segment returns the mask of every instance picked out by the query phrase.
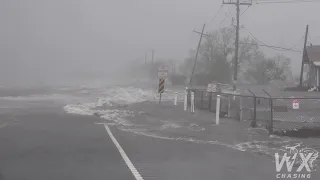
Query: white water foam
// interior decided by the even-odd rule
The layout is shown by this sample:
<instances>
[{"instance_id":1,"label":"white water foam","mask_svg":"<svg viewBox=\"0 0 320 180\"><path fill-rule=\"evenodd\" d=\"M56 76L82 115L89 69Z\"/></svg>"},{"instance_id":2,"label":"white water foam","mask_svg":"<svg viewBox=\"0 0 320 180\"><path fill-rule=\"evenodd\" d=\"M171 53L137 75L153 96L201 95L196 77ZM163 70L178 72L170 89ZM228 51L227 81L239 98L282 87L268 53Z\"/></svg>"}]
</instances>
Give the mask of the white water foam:
<instances>
[{"instance_id":1,"label":"white water foam","mask_svg":"<svg viewBox=\"0 0 320 180\"><path fill-rule=\"evenodd\" d=\"M240 151L244 152L249 151L267 155L273 157L274 153L277 152L286 152L285 147L286 146L291 143L289 142L291 141L260 141L244 142L236 144L230 144L222 142L215 140L216 141L208 140L201 140L193 138L185 137L171 137L167 136L159 135L153 132L148 132L148 129L140 129L134 128L136 129L122 127L120 130L144 136L149 137L160 139L169 140L183 141L201 144L217 145L234 149Z\"/></svg>"},{"instance_id":2,"label":"white water foam","mask_svg":"<svg viewBox=\"0 0 320 180\"><path fill-rule=\"evenodd\" d=\"M64 109L67 113L73 114L84 115L97 115L102 118L108 121L112 121L116 125L132 126L132 123L126 120L126 117L131 116L135 113L124 109L115 109L114 107L117 105L126 105L134 103L142 102L147 100L152 101L156 99L156 92L151 90L144 90L139 88L129 87L123 88L125 87L115 87L106 90L100 94L99 94L95 101L86 103L70 104L65 106Z\"/></svg>"},{"instance_id":3,"label":"white water foam","mask_svg":"<svg viewBox=\"0 0 320 180\"><path fill-rule=\"evenodd\" d=\"M144 90L139 88L129 87L124 88L122 87L116 87L107 90L101 94L105 97L100 97L98 101L110 103L111 102L119 104L129 104L141 102L148 100L155 100L156 98L156 92L152 90Z\"/></svg>"},{"instance_id":4,"label":"white water foam","mask_svg":"<svg viewBox=\"0 0 320 180\"><path fill-rule=\"evenodd\" d=\"M160 139L171 140L184 141L196 143L200 144L204 144L219 145L231 148L242 151L246 151L236 146L232 145L217 141L212 141L200 140L192 138L182 137L175 137L161 136L154 133L149 132L145 132L149 130L145 129L134 129L124 128L120 128L120 130L127 132L129 132L144 136L156 138Z\"/></svg>"},{"instance_id":5,"label":"white water foam","mask_svg":"<svg viewBox=\"0 0 320 180\"><path fill-rule=\"evenodd\" d=\"M116 125L120 130L150 137L169 140L186 141L201 144L207 144L218 145L234 149L240 151L248 151L266 154L272 156L274 152L278 152L283 150L282 146L290 143L282 139L267 141L255 141L230 144L213 140L204 140L186 137L170 137L157 134L147 129L140 129L135 125L134 125L129 121L125 119L130 116L134 116L136 112L129 111L121 108L117 110L115 105L131 104L146 101L152 101L157 100L157 92L153 90L146 90L130 87L126 88L116 87L107 90L99 95L103 97L97 97L95 101L87 103L71 104L64 107L65 111L69 113L83 115L97 115L107 121L108 125ZM171 129L180 128L181 125L170 122L164 122L160 129ZM189 130L198 131L202 131L205 130L195 124L191 124L188 128ZM172 90L167 93L167 100L172 100L174 93ZM248 129L248 131L252 131L252 129Z\"/></svg>"},{"instance_id":6,"label":"white water foam","mask_svg":"<svg viewBox=\"0 0 320 180\"><path fill-rule=\"evenodd\" d=\"M76 97L71 97L70 95L60 94L49 94L47 95L39 95L21 96L14 96L0 97L0 100L15 101L35 101L52 100L64 100L72 98L76 99L74 98Z\"/></svg>"},{"instance_id":7,"label":"white water foam","mask_svg":"<svg viewBox=\"0 0 320 180\"><path fill-rule=\"evenodd\" d=\"M160 128L161 130L170 128L174 129L179 128L181 128L181 125L171 122L167 121L161 121L164 123Z\"/></svg>"},{"instance_id":8,"label":"white water foam","mask_svg":"<svg viewBox=\"0 0 320 180\"><path fill-rule=\"evenodd\" d=\"M189 130L196 131L203 131L206 129L203 127L199 127L199 125L195 124L190 124L188 127Z\"/></svg>"}]
</instances>

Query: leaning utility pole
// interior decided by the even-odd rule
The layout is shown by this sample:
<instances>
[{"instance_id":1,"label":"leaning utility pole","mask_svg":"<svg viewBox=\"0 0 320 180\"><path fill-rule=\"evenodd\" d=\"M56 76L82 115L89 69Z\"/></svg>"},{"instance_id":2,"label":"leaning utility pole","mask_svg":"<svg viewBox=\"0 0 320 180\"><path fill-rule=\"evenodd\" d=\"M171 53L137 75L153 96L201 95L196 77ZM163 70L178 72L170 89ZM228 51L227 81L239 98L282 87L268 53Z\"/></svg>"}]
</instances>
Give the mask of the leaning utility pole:
<instances>
[{"instance_id":1,"label":"leaning utility pole","mask_svg":"<svg viewBox=\"0 0 320 180\"><path fill-rule=\"evenodd\" d=\"M192 79L194 74L196 63L198 56L199 51L201 44L202 38L204 34L205 24L203 26L202 32L201 32L199 41L196 54L193 66L192 73L190 77L189 84L188 86L190 87L192 85L191 82L192 84Z\"/></svg>"},{"instance_id":2,"label":"leaning utility pole","mask_svg":"<svg viewBox=\"0 0 320 180\"><path fill-rule=\"evenodd\" d=\"M145 52L145 64L147 64L147 52Z\"/></svg>"},{"instance_id":3,"label":"leaning utility pole","mask_svg":"<svg viewBox=\"0 0 320 180\"><path fill-rule=\"evenodd\" d=\"M154 65L154 51L156 50L153 49L151 50L152 54L152 62Z\"/></svg>"},{"instance_id":4,"label":"leaning utility pole","mask_svg":"<svg viewBox=\"0 0 320 180\"><path fill-rule=\"evenodd\" d=\"M223 4L231 4L236 5L236 12L237 10L236 17L237 24L236 27L236 31L235 48L235 52L233 66L234 70L233 71L233 90L235 93L236 89L236 85L238 70L238 60L239 44L239 40L240 18L240 5L252 5L252 0L249 2L244 3L240 3L240 0L238 0L235 2L232 1L234 0L223 0Z\"/></svg>"},{"instance_id":5,"label":"leaning utility pole","mask_svg":"<svg viewBox=\"0 0 320 180\"><path fill-rule=\"evenodd\" d=\"M303 51L302 60L301 66L300 79L300 87L304 86L303 85L303 73L305 60L306 54L306 48L308 33L308 24L306 27L305 38Z\"/></svg>"}]
</instances>

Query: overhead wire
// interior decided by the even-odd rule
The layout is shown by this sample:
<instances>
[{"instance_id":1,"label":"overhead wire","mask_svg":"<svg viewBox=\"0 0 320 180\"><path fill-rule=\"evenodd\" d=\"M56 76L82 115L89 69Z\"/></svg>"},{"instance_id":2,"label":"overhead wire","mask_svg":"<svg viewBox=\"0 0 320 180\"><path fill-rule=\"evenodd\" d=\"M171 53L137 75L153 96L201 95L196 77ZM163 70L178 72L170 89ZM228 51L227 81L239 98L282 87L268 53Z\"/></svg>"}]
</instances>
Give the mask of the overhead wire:
<instances>
[{"instance_id":1,"label":"overhead wire","mask_svg":"<svg viewBox=\"0 0 320 180\"><path fill-rule=\"evenodd\" d=\"M236 6L232 8L229 12L230 13L227 13L224 19L220 22L219 27L221 27L221 24L233 13L236 8Z\"/></svg>"},{"instance_id":2,"label":"overhead wire","mask_svg":"<svg viewBox=\"0 0 320 180\"><path fill-rule=\"evenodd\" d=\"M298 45L301 40L300 38L299 40L296 44L289 48L280 47L268 45L263 42L260 40L250 32L247 28L243 26L243 27L254 39L260 43L262 43L258 46L264 46L272 49L278 51L283 51L281 52L288 51L297 52L301 52L303 51L292 49L294 48Z\"/></svg>"},{"instance_id":3,"label":"overhead wire","mask_svg":"<svg viewBox=\"0 0 320 180\"><path fill-rule=\"evenodd\" d=\"M269 0L270 1L265 0L261 0L261 1L256 0L256 4L278 4L293 3L305 3L320 2L319 0L287 0L283 1L277 0L273 1Z\"/></svg>"},{"instance_id":4,"label":"overhead wire","mask_svg":"<svg viewBox=\"0 0 320 180\"><path fill-rule=\"evenodd\" d=\"M240 15L241 16L252 6L248 6Z\"/></svg>"},{"instance_id":5,"label":"overhead wire","mask_svg":"<svg viewBox=\"0 0 320 180\"><path fill-rule=\"evenodd\" d=\"M209 23L210 23L215 19L222 9L223 5L224 4L222 4L215 15L214 16L210 21Z\"/></svg>"}]
</instances>

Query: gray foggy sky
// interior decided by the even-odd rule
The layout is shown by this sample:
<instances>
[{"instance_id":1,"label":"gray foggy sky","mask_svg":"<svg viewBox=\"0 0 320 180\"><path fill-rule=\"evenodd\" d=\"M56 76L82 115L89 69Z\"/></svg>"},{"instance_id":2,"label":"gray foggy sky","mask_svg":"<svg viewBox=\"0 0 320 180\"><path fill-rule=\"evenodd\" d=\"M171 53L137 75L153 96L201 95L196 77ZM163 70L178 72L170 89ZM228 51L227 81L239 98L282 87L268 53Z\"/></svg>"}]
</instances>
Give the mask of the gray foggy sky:
<instances>
[{"instance_id":1,"label":"gray foggy sky","mask_svg":"<svg viewBox=\"0 0 320 180\"><path fill-rule=\"evenodd\" d=\"M4 74L16 79L29 78L30 82L34 78L41 80L62 78L63 74L72 71L93 71L106 72L116 70L113 67L130 60L142 57L147 49L152 48L156 49L156 58L167 58L181 60L186 57L189 49L196 47L199 36L191 31L195 28L200 30L203 23L207 23L207 31L218 28L220 23L234 6L230 5L224 5L221 11L214 20L210 22L222 4L222 0L2 0L0 4L1 70L1 80L7 79ZM254 4L241 17L240 25L245 25L255 36L268 45L290 47L300 41L298 48L302 48L303 42L301 38L304 34L306 24L308 24L312 42L314 44L320 43L320 30L319 11L320 3L265 4ZM291 57L295 66L294 70L298 70L301 57L301 53L283 52L283 54ZM231 17L235 17L235 11L225 22L220 27L231 25ZM277 54L276 50L262 49L271 56ZM248 36L247 31L241 30L241 36ZM241 9L242 13L247 7L242 5Z\"/></svg>"}]
</instances>

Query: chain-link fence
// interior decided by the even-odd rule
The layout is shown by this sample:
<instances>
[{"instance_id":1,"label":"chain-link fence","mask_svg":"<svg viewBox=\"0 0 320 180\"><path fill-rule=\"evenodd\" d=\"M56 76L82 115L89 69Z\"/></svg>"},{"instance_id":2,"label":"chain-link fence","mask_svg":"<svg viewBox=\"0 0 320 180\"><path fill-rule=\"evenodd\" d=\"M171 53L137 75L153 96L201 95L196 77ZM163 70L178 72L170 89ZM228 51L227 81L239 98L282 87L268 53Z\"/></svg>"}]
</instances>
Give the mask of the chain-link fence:
<instances>
[{"instance_id":1,"label":"chain-link fence","mask_svg":"<svg viewBox=\"0 0 320 180\"><path fill-rule=\"evenodd\" d=\"M216 109L216 107L217 93L209 92L203 89L189 89L188 98L188 104L190 105L191 102L190 97L191 92L194 92L194 96L195 98L194 102L195 104L195 108L205 110L207 110L215 113ZM228 95L222 95L219 93L221 96L220 105L220 116L225 117L228 111L227 105L228 107L228 99L227 101Z\"/></svg>"},{"instance_id":2,"label":"chain-link fence","mask_svg":"<svg viewBox=\"0 0 320 180\"><path fill-rule=\"evenodd\" d=\"M273 133L281 135L298 136L298 134L305 136L309 136L318 134L320 136L320 98L309 98L303 97L305 98L293 97L282 97L280 98L273 98L274 109L273 116Z\"/></svg>"},{"instance_id":3,"label":"chain-link fence","mask_svg":"<svg viewBox=\"0 0 320 180\"><path fill-rule=\"evenodd\" d=\"M299 134L308 134L307 136L320 135L320 97L272 97L268 92L264 91L264 96L260 95L257 95L249 90L245 93L237 94L221 92L208 92L204 89L189 89L188 103L190 104L190 93L194 91L195 101L195 108L209 111L215 113L216 109L216 105L217 95L220 95L221 100L220 107L220 117L228 117L242 121L248 121L252 127L264 127L272 134L294 136L299 136Z\"/></svg>"}]
</instances>

